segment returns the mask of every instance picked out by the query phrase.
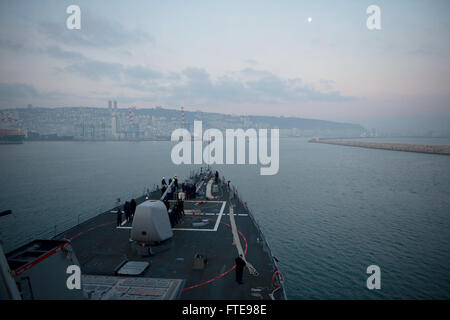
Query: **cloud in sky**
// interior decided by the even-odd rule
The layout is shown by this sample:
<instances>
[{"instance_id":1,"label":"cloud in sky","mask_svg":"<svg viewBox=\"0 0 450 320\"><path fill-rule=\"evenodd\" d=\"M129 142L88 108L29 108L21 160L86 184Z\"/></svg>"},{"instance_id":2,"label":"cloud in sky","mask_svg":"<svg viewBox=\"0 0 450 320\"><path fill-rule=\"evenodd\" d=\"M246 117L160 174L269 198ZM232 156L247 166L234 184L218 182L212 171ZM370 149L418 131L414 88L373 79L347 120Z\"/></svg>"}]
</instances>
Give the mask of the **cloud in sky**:
<instances>
[{"instance_id":1,"label":"cloud in sky","mask_svg":"<svg viewBox=\"0 0 450 320\"><path fill-rule=\"evenodd\" d=\"M12 39L8 39L2 38L0 40L0 48L11 50L16 52L20 52L24 50L25 48L24 44L19 42Z\"/></svg>"},{"instance_id":2,"label":"cloud in sky","mask_svg":"<svg viewBox=\"0 0 450 320\"><path fill-rule=\"evenodd\" d=\"M1 106L22 106L39 99L39 104L53 106L65 99L55 99L66 94L66 105L100 105L103 91L106 98L122 97L129 103L149 102L145 105L187 105L207 111L228 110L250 114L256 114L271 109L283 114L324 118L331 120L371 120L376 115L390 117L415 113L421 107L432 116L449 119L450 112L442 106L439 110L428 100L416 98L439 96L448 101L449 64L450 44L448 40L449 21L446 14L450 6L448 1L437 0L431 5L412 0L380 3L382 14L382 30L371 32L365 26L367 4L347 2L337 5L332 1L264 1L239 2L234 0L215 2L196 1L171 3L134 0L130 3L105 1L80 1L83 28L77 31L65 29L67 4L59 1L28 2L17 0L0 3L0 65L1 101L9 101ZM390 102L388 107L385 97L403 97ZM312 23L305 22L308 16L313 17Z\"/></svg>"},{"instance_id":3,"label":"cloud in sky","mask_svg":"<svg viewBox=\"0 0 450 320\"><path fill-rule=\"evenodd\" d=\"M259 103L268 104L277 104L296 103L308 101L322 101L337 102L354 100L356 97L344 96L339 91L333 91L329 92L320 90L311 84L306 84L299 78L292 79L282 78L266 70L259 70L248 68L244 69L237 73L233 72L219 77L213 81L211 76L205 69L189 67L182 71L184 78L182 83L173 85L168 90L169 96L167 101L174 102L189 101L189 103L201 102L240 103L242 104L247 103L255 104Z\"/></svg>"},{"instance_id":4,"label":"cloud in sky","mask_svg":"<svg viewBox=\"0 0 450 320\"><path fill-rule=\"evenodd\" d=\"M208 71L202 68L194 67L188 67L179 72L165 74L147 66L131 65L90 59L78 52L64 50L56 46L47 47L47 53L50 57L72 62L60 71L75 74L93 80L107 79L117 82L118 86L127 86L138 91L155 92L153 99L158 100L162 103L176 104L191 103L210 103L210 105L228 103L295 103L309 101L322 101L337 102L354 100L356 97L344 96L338 91L331 90L335 82L331 80L321 80L319 86L305 83L299 78L290 79L280 77L269 71L250 68L245 68L237 72L230 72L214 79Z\"/></svg>"},{"instance_id":5,"label":"cloud in sky","mask_svg":"<svg viewBox=\"0 0 450 320\"><path fill-rule=\"evenodd\" d=\"M57 46L52 46L46 47L46 52L49 56L53 58L66 60L71 61L83 60L85 59L84 55L78 52L64 50Z\"/></svg>"},{"instance_id":6,"label":"cloud in sky","mask_svg":"<svg viewBox=\"0 0 450 320\"><path fill-rule=\"evenodd\" d=\"M124 101L131 103L144 99L159 104L175 105L196 104L202 105L208 104L214 112L214 106L228 104L292 104L311 101L334 102L353 101L356 97L344 96L338 91L323 91L310 84L305 84L299 79L283 79L267 71L245 69L212 79L211 74L201 68L189 67L176 74L166 74L141 66L127 66L117 63L110 63L87 59L83 56L73 52L66 51L52 47L48 52L52 56L65 60L72 56L79 61L68 66L61 72L72 72L91 80L108 79L138 92L135 98L131 96L123 96ZM58 92L39 92L32 84L18 83L1 83L0 88L0 93L3 102L10 104L16 102L23 102L27 99L60 98L64 93ZM141 82L130 81L130 78L141 80ZM245 79L250 73L252 79ZM98 99L98 94L94 94L95 98Z\"/></svg>"},{"instance_id":7,"label":"cloud in sky","mask_svg":"<svg viewBox=\"0 0 450 320\"><path fill-rule=\"evenodd\" d=\"M129 66L120 63L103 61L91 59L81 56L75 63L71 63L63 69L64 72L68 72L74 74L94 80L99 80L105 78L116 81L118 86L123 85L123 81L130 79L141 80L149 82L156 79L160 79L162 77L162 73L146 66L133 65ZM64 54L69 56L69 53Z\"/></svg>"},{"instance_id":8,"label":"cloud in sky","mask_svg":"<svg viewBox=\"0 0 450 320\"><path fill-rule=\"evenodd\" d=\"M21 83L0 83L0 97L8 101L12 101L16 99L29 98L33 98L39 95L36 89L32 85Z\"/></svg>"},{"instance_id":9,"label":"cloud in sky","mask_svg":"<svg viewBox=\"0 0 450 320\"><path fill-rule=\"evenodd\" d=\"M245 59L244 62L250 65L254 66L258 65L258 62L254 59Z\"/></svg>"},{"instance_id":10,"label":"cloud in sky","mask_svg":"<svg viewBox=\"0 0 450 320\"><path fill-rule=\"evenodd\" d=\"M152 43L154 40L152 36L143 30L136 28L127 28L119 22L110 20L99 16L93 15L83 11L83 19L82 32L75 32L66 28L60 24L55 22L47 21L40 22L38 26L40 32L50 39L67 45L92 47L97 48L109 48L130 45L135 45L141 43Z\"/></svg>"},{"instance_id":11,"label":"cloud in sky","mask_svg":"<svg viewBox=\"0 0 450 320\"><path fill-rule=\"evenodd\" d=\"M69 95L65 93L57 91L50 91L46 92L37 90L34 86L26 83L0 83L0 104L11 107L20 103L23 105L30 103L30 101L41 100L56 99L67 98Z\"/></svg>"},{"instance_id":12,"label":"cloud in sky","mask_svg":"<svg viewBox=\"0 0 450 320\"><path fill-rule=\"evenodd\" d=\"M126 78L149 81L150 80L162 78L162 73L146 66L134 65L127 66L120 63L103 61L89 58L79 52L66 50L56 46L50 46L43 50L49 57L64 61L68 63L65 67L57 69L61 72L75 74L93 80L98 80L104 78L106 78L117 81L122 81Z\"/></svg>"}]
</instances>

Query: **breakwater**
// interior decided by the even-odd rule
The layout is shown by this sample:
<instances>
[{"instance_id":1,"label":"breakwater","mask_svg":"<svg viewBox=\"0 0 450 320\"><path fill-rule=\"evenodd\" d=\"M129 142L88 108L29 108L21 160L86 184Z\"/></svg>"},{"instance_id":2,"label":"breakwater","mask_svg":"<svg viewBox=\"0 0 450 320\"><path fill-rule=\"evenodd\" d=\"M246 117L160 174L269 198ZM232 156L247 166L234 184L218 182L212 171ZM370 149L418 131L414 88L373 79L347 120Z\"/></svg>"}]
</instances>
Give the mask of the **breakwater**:
<instances>
[{"instance_id":1,"label":"breakwater","mask_svg":"<svg viewBox=\"0 0 450 320\"><path fill-rule=\"evenodd\" d=\"M308 142L318 143L322 143L340 145L355 147L379 149L410 152L427 153L435 154L450 155L450 146L440 145L429 145L415 144L393 143L376 142L358 141L342 140L320 139L313 139Z\"/></svg>"}]
</instances>

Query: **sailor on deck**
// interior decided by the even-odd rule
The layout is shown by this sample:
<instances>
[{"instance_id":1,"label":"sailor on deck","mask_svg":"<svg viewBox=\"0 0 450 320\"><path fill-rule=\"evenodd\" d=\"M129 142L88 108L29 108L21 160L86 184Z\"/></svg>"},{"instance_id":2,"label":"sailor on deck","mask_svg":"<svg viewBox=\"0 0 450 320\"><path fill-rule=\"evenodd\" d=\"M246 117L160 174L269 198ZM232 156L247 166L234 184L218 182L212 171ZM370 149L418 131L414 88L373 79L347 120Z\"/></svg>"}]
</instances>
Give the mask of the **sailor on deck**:
<instances>
[{"instance_id":1,"label":"sailor on deck","mask_svg":"<svg viewBox=\"0 0 450 320\"><path fill-rule=\"evenodd\" d=\"M167 199L172 200L173 198L173 189L174 189L170 184L168 187L167 195Z\"/></svg>"},{"instance_id":2,"label":"sailor on deck","mask_svg":"<svg viewBox=\"0 0 450 320\"><path fill-rule=\"evenodd\" d=\"M129 201L126 201L124 205L124 209L125 215L127 222L130 222L131 221L132 209L131 205Z\"/></svg>"},{"instance_id":3,"label":"sailor on deck","mask_svg":"<svg viewBox=\"0 0 450 320\"><path fill-rule=\"evenodd\" d=\"M120 205L117 209L117 226L120 226L122 222L122 212L120 208Z\"/></svg>"},{"instance_id":4,"label":"sailor on deck","mask_svg":"<svg viewBox=\"0 0 450 320\"><path fill-rule=\"evenodd\" d=\"M130 203L131 209L131 219L133 219L137 206L137 203L135 199L132 199Z\"/></svg>"},{"instance_id":5,"label":"sailor on deck","mask_svg":"<svg viewBox=\"0 0 450 320\"><path fill-rule=\"evenodd\" d=\"M240 256L235 259L236 267L236 280L239 284L243 284L243 282L242 280L244 267L246 266L246 262L242 259L242 253Z\"/></svg>"},{"instance_id":6,"label":"sailor on deck","mask_svg":"<svg viewBox=\"0 0 450 320\"><path fill-rule=\"evenodd\" d=\"M175 188L175 190L178 190L178 182L177 175L174 175L174 184L173 184Z\"/></svg>"}]
</instances>

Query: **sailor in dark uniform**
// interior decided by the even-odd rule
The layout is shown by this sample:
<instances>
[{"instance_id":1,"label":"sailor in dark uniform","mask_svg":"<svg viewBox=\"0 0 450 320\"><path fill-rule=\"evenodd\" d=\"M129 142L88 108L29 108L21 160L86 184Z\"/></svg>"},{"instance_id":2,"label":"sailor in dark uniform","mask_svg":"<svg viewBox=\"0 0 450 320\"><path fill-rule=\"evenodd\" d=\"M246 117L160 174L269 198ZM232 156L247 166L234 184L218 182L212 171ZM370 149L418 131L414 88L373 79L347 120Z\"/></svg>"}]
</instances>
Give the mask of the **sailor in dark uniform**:
<instances>
[{"instance_id":1,"label":"sailor in dark uniform","mask_svg":"<svg viewBox=\"0 0 450 320\"><path fill-rule=\"evenodd\" d=\"M184 202L182 198L181 200L180 196L177 201L177 204L179 209L180 219L184 216L185 216L184 209Z\"/></svg>"},{"instance_id":2,"label":"sailor in dark uniform","mask_svg":"<svg viewBox=\"0 0 450 320\"><path fill-rule=\"evenodd\" d=\"M178 182L177 175L174 175L174 185L176 192L178 189Z\"/></svg>"},{"instance_id":3,"label":"sailor in dark uniform","mask_svg":"<svg viewBox=\"0 0 450 320\"><path fill-rule=\"evenodd\" d=\"M165 186L167 186L167 184L164 177L163 178L161 182L162 187Z\"/></svg>"},{"instance_id":4,"label":"sailor in dark uniform","mask_svg":"<svg viewBox=\"0 0 450 320\"><path fill-rule=\"evenodd\" d=\"M126 201L124 205L124 211L127 223L128 222L130 222L131 218L131 214L132 210L131 207L130 202Z\"/></svg>"},{"instance_id":5,"label":"sailor in dark uniform","mask_svg":"<svg viewBox=\"0 0 450 320\"><path fill-rule=\"evenodd\" d=\"M235 259L236 267L236 280L239 284L243 284L242 278L243 276L243 272L244 268L246 265L245 261L241 258L243 257L241 253L241 255Z\"/></svg>"},{"instance_id":6,"label":"sailor in dark uniform","mask_svg":"<svg viewBox=\"0 0 450 320\"><path fill-rule=\"evenodd\" d=\"M135 199L132 199L130 203L131 209L131 218L133 218L137 207L137 203Z\"/></svg>"},{"instance_id":7,"label":"sailor in dark uniform","mask_svg":"<svg viewBox=\"0 0 450 320\"><path fill-rule=\"evenodd\" d=\"M120 226L122 222L122 212L120 208L120 205L117 210L118 210L117 215L117 226Z\"/></svg>"}]
</instances>

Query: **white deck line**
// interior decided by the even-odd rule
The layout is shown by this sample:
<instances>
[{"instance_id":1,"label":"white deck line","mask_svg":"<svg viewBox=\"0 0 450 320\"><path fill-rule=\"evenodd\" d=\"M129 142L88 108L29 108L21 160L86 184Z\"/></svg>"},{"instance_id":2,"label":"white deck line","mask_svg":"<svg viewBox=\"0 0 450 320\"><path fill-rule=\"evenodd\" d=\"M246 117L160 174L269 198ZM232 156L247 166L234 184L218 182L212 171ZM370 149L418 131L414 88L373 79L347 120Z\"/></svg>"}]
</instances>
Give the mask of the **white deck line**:
<instances>
[{"instance_id":1,"label":"white deck line","mask_svg":"<svg viewBox=\"0 0 450 320\"><path fill-rule=\"evenodd\" d=\"M120 226L116 226L116 229L132 229L132 227L123 227L127 222L126 218L125 220L122 221Z\"/></svg>"},{"instance_id":2,"label":"white deck line","mask_svg":"<svg viewBox=\"0 0 450 320\"><path fill-rule=\"evenodd\" d=\"M185 200L182 202L192 202L196 203L200 202L207 203L222 203L225 201L215 200ZM170 202L177 202L177 200L167 200Z\"/></svg>"},{"instance_id":3,"label":"white deck line","mask_svg":"<svg viewBox=\"0 0 450 320\"><path fill-rule=\"evenodd\" d=\"M216 215L220 215L220 213L196 213L186 212L185 215L202 216L204 215L209 216ZM248 214L234 214L234 216L248 216ZM225 215L226 216L231 214L229 213L224 213L221 215Z\"/></svg>"},{"instance_id":4,"label":"white deck line","mask_svg":"<svg viewBox=\"0 0 450 320\"><path fill-rule=\"evenodd\" d=\"M172 228L172 230L181 231L192 231L211 232L216 232L218 228L226 205L226 201L214 201L217 202L222 203L222 206L217 218L216 223L213 229L205 229L187 228Z\"/></svg>"},{"instance_id":5,"label":"white deck line","mask_svg":"<svg viewBox=\"0 0 450 320\"><path fill-rule=\"evenodd\" d=\"M224 209L226 205L226 201L223 202L223 203L217 219L214 229L214 231L217 231L218 227L222 217Z\"/></svg>"},{"instance_id":6,"label":"white deck line","mask_svg":"<svg viewBox=\"0 0 450 320\"><path fill-rule=\"evenodd\" d=\"M181 231L194 231L198 232L196 231L212 232L217 231L213 229L200 229L184 228L172 228L172 230Z\"/></svg>"},{"instance_id":7,"label":"white deck line","mask_svg":"<svg viewBox=\"0 0 450 320\"><path fill-rule=\"evenodd\" d=\"M221 220L223 215L230 215L227 213L224 214L223 212L226 206L227 201L202 201L205 202L218 203L222 203L222 205L219 213L201 213L199 214L187 213L187 215L207 215L209 216L214 215L218 215L215 225L213 229L207 229L187 228L172 228L172 230L183 231L199 231L212 232L216 232L218 229ZM132 227L125 227L121 226L115 228L119 229L132 229ZM239 214L242 216L248 216L248 214ZM187 202L200 202L198 201L184 201ZM122 223L122 226L126 221L125 219Z\"/></svg>"}]
</instances>

